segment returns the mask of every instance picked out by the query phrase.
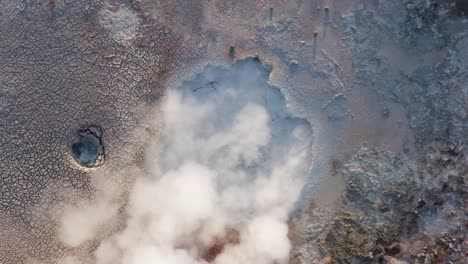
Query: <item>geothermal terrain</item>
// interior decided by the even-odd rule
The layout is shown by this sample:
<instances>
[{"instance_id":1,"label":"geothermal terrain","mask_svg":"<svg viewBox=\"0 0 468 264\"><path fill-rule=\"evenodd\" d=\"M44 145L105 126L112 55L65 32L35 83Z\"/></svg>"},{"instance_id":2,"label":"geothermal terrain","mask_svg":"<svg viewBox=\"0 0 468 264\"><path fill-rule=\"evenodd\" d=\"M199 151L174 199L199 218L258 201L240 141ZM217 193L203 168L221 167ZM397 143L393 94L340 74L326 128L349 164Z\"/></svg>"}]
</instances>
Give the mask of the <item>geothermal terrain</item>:
<instances>
[{"instance_id":1,"label":"geothermal terrain","mask_svg":"<svg viewBox=\"0 0 468 264\"><path fill-rule=\"evenodd\" d=\"M460 0L111 0L0 0L0 264L191 264L422 263L467 263L468 244L468 186L468 1Z\"/></svg>"}]
</instances>

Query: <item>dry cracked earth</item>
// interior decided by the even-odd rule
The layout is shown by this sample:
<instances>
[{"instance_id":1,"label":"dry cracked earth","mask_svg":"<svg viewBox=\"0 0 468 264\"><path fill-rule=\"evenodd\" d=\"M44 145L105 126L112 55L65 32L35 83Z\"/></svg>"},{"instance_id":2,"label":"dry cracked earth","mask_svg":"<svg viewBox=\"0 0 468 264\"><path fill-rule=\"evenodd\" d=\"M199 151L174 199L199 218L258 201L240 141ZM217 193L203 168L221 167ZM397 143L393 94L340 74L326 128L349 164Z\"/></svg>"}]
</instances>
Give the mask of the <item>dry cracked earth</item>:
<instances>
[{"instance_id":1,"label":"dry cracked earth","mask_svg":"<svg viewBox=\"0 0 468 264\"><path fill-rule=\"evenodd\" d=\"M468 0L458 0L167 0L0 0L0 264L201 263L292 263L467 263L468 245L468 188ZM129 254L122 235L135 223L128 220L135 218L135 182L152 169L154 146L164 146L160 160L178 157L164 131L179 135L164 115L166 99L180 86L204 103L226 86L238 87L231 92L239 95L221 103L245 100L263 104L253 87L273 98L264 103L272 121L279 119L278 131L272 130L269 166L279 160L275 146L295 146L285 134L297 136L290 126L304 126L311 145L300 160L307 169L299 188L286 189L284 196L295 198L287 206L278 202L287 213L286 226L287 244L272 242L277 229L247 228L250 233L244 236L243 224L226 220L229 225L202 243L193 231L173 248L189 252L187 258L165 258L152 255L152 248ZM181 109L178 121L203 120L203 106L195 104L193 111ZM251 170L247 151L232 171L245 173L247 183ZM261 129L263 111L256 115L251 115L250 133ZM265 138L243 132L249 145L241 145L240 153ZM210 158L210 168L223 170L228 162ZM69 206L79 208L77 217L66 218ZM194 159L198 158L187 145L180 151ZM146 201L147 207L166 208L151 199ZM119 244L116 259L109 241ZM213 157L231 154L222 147ZM182 130L198 131L198 126L180 126ZM247 247L235 255L236 245ZM248 216L257 212L246 205ZM188 214L177 211L177 220ZM178 197L166 197L168 205ZM67 219L74 223L68 231ZM203 128L215 126L204 122ZM79 212L90 212L81 218ZM288 186L297 182L283 181Z\"/></svg>"}]
</instances>

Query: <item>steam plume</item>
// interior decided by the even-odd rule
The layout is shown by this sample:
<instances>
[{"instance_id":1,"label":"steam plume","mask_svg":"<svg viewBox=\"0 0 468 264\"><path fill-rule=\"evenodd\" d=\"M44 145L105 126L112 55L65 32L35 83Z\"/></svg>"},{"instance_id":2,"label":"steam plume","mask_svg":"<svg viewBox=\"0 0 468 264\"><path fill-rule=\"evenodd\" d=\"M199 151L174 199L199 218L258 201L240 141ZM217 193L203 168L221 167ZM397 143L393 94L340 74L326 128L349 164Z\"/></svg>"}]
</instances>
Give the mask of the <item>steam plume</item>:
<instances>
[{"instance_id":1,"label":"steam plume","mask_svg":"<svg viewBox=\"0 0 468 264\"><path fill-rule=\"evenodd\" d=\"M257 61L252 59L239 62L230 69L219 67L207 67L204 72L180 87L169 91L163 106L165 128L161 139L149 148L146 156L147 174L138 176L130 193L127 209L128 218L124 229L101 242L91 262L99 264L144 264L148 263L181 264L217 263L222 264L251 264L287 263L291 244L288 239L288 217L305 183L310 164L311 128L305 121L290 117L285 108L285 102L278 90L267 85L269 71ZM91 219L91 226L81 233L79 224L74 223L71 219L78 219L72 209L62 217L62 239L70 246L77 246L90 238L97 225L109 220L101 214L112 215L117 209L106 197L100 202L80 212ZM75 259L68 258L65 263L82 263Z\"/></svg>"}]
</instances>

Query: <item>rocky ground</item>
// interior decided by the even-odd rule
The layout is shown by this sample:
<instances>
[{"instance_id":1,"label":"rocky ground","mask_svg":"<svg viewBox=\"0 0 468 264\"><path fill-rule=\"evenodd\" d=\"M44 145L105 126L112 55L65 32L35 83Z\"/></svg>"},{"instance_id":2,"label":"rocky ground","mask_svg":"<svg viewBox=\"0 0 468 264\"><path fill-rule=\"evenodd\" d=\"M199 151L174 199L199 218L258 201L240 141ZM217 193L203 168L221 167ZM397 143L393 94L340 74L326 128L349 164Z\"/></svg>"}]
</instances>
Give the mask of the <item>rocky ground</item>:
<instances>
[{"instance_id":1,"label":"rocky ground","mask_svg":"<svg viewBox=\"0 0 468 264\"><path fill-rule=\"evenodd\" d=\"M380 7L373 11L361 7L342 17L336 19L336 26L346 32L344 40L351 51L355 67L354 74L357 85L370 87L383 96L401 104L405 107L410 126L414 133L414 150L406 145L401 153L391 153L384 149L373 146L362 146L339 170L339 174L346 182L342 205L336 211L320 208L313 204L298 217L295 224L307 231L300 237L301 245L292 257L291 263L465 263L467 251L467 187L466 182L468 173L467 142L467 98L468 92L467 73L466 54L467 24L466 5L461 1L449 3L440 1L402 1L388 2L380 1ZM406 60L393 52L386 54L384 41L392 41L398 50L405 52ZM386 118L393 113L383 107L382 118ZM413 65L404 65L400 63L411 63L411 56L416 60Z\"/></svg>"},{"instance_id":2,"label":"rocky ground","mask_svg":"<svg viewBox=\"0 0 468 264\"><path fill-rule=\"evenodd\" d=\"M301 213L297 224L303 226L306 231L301 238L304 244L293 257L292 263L464 263L466 259L466 199L467 193L465 181L466 167L460 166L459 154L449 154L443 151L434 149L425 157L426 164L417 164L399 155L391 154L385 151L362 147L348 163L341 169L341 176L347 180L342 206L336 211L320 209L312 206Z\"/></svg>"}]
</instances>

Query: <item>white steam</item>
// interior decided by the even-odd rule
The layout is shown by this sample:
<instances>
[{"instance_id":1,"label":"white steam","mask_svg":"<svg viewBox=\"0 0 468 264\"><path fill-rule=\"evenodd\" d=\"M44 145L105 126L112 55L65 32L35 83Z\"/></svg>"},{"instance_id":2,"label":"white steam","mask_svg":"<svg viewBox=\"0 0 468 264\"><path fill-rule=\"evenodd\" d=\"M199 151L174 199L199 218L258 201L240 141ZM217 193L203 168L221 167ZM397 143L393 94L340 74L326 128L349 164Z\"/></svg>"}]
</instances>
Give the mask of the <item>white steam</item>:
<instances>
[{"instance_id":1,"label":"white steam","mask_svg":"<svg viewBox=\"0 0 468 264\"><path fill-rule=\"evenodd\" d=\"M193 81L185 84L179 89L169 91L163 108L165 129L161 139L147 151L147 175L138 175L130 194L126 212L128 216L125 228L102 241L96 251L92 261L86 261L68 258L65 263L129 264L195 264L208 263L231 264L260 264L287 263L291 246L288 237L288 217L296 202L306 181L310 164L311 132L310 126L302 120L291 118L285 109L285 103L279 91L268 86L266 82L268 75L259 62L245 61L235 65L231 71L217 67L209 67ZM72 209L66 211L62 220L62 239L68 246L76 246L91 238L97 226L108 220L103 214L112 216L117 209L106 199L77 213ZM87 224L82 223L86 215L88 219ZM86 226L85 231L79 226Z\"/></svg>"}]
</instances>

